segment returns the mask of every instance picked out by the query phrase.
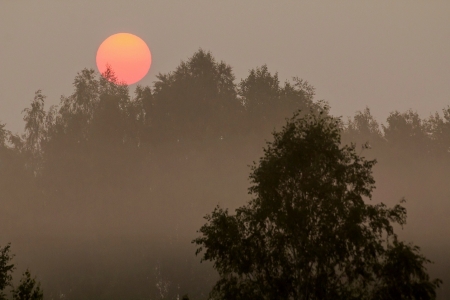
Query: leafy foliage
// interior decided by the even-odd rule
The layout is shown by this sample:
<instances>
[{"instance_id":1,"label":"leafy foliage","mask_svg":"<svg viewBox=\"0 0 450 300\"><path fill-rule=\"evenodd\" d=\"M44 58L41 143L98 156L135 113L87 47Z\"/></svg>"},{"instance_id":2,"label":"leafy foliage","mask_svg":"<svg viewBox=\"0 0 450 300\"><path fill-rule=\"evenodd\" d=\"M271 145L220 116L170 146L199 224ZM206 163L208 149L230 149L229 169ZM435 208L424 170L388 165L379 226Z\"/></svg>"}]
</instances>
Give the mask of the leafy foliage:
<instances>
[{"instance_id":1,"label":"leafy foliage","mask_svg":"<svg viewBox=\"0 0 450 300\"><path fill-rule=\"evenodd\" d=\"M0 124L0 148L4 148L6 145L8 138L8 137L10 134L10 132L9 131L5 129L5 124Z\"/></svg>"},{"instance_id":2,"label":"leafy foliage","mask_svg":"<svg viewBox=\"0 0 450 300\"><path fill-rule=\"evenodd\" d=\"M14 264L11 264L11 259L12 261L13 256L10 252L10 246L9 244L2 248L0 246L0 300L6 299L6 295L4 293L5 288L11 286L12 276L12 271L15 269Z\"/></svg>"},{"instance_id":3,"label":"leafy foliage","mask_svg":"<svg viewBox=\"0 0 450 300\"><path fill-rule=\"evenodd\" d=\"M13 295L13 300L43 300L43 292L40 287L40 283L36 282L35 278L31 278L30 271L26 270L21 279L18 287L14 289L12 293Z\"/></svg>"},{"instance_id":4,"label":"leafy foliage","mask_svg":"<svg viewBox=\"0 0 450 300\"><path fill-rule=\"evenodd\" d=\"M370 147L374 149L378 157L394 157L414 161L417 156L424 158L433 159L437 158L447 160L449 157L450 141L449 137L450 129L450 108L442 109L442 114L436 113L428 118L420 118L417 112L410 110L403 113L396 111L390 113L386 120L386 124L380 125L372 116L368 107L362 112L357 112L353 118L349 120L343 132L343 140L346 142L356 142L362 145L367 143Z\"/></svg>"},{"instance_id":5,"label":"leafy foliage","mask_svg":"<svg viewBox=\"0 0 450 300\"><path fill-rule=\"evenodd\" d=\"M22 278L18 287L12 289L12 296L13 300L43 300L43 292L40 287L40 283L36 282L36 278L31 278L30 272L26 270ZM15 268L14 264L11 264L11 261L14 255L10 254L10 244L9 244L2 248L0 246L0 300L5 300L9 298L7 296L4 291L8 287L13 287L12 282L12 273Z\"/></svg>"},{"instance_id":6,"label":"leafy foliage","mask_svg":"<svg viewBox=\"0 0 450 300\"><path fill-rule=\"evenodd\" d=\"M268 144L258 165L254 164L250 178L253 184L248 191L255 197L248 204L237 209L234 216L218 206L211 215L206 216L207 223L200 228L201 236L192 241L198 245L197 254L203 252L202 260L212 260L220 278L211 292L212 299L432 299L436 296L435 289L441 284L439 280L430 280L423 264L430 262L419 253L419 248L399 242L393 228L394 223L402 225L406 223L406 209L400 205L388 209L383 203L373 205L365 203L365 198L370 199L375 182L371 174L375 160L368 161L356 153L354 145L341 147L341 123L339 119L329 116L325 107L317 114L312 112L301 118L298 113L288 121L282 131L274 133L274 141Z\"/></svg>"},{"instance_id":7,"label":"leafy foliage","mask_svg":"<svg viewBox=\"0 0 450 300\"><path fill-rule=\"evenodd\" d=\"M272 130L275 124L270 121L275 120L282 120L296 110L309 110L313 105L312 100L315 92L313 87L309 85L307 81L302 80L296 77L293 78L293 83L285 82L284 86L280 86L277 72L272 75L269 71L267 66L263 65L262 67L250 70L248 77L239 82L238 93L241 98L241 100L247 111L247 120L249 124L250 130L258 132L259 130L263 132Z\"/></svg>"},{"instance_id":8,"label":"leafy foliage","mask_svg":"<svg viewBox=\"0 0 450 300\"><path fill-rule=\"evenodd\" d=\"M266 65L252 69L244 79L236 80L231 66L214 58L210 52L199 50L172 71L158 76L153 86L138 86L132 94L129 87L119 82L110 68L101 78L94 70L84 69L77 74L73 82L73 92L67 96L61 96L60 103L47 108L48 100L40 89L32 96L29 107L24 110L25 134L12 134L0 123L0 227L11 237L19 233L38 238L42 235L62 235L72 240L74 232L84 236L114 233L133 236L139 231L142 235L169 230L167 219L183 225L177 228L177 236L190 235L198 227L194 223L219 199L230 205L242 205L237 194L240 174L244 172L245 163L259 156L265 139L270 137L270 132L281 127L285 118L297 109L319 112L322 104L314 101L314 88L305 81L297 78L283 83ZM379 159L376 168L378 178L389 178L389 185L384 182L381 187L390 195L408 193L409 204L414 213L425 207L443 215L448 211L442 203L447 203L450 156L450 115L448 107L441 113L422 119L414 112L393 112L382 126L367 109L358 113L343 127L341 144L357 143L355 151ZM121 271L104 272L103 256L93 259L94 254L89 258L102 266L90 274L83 273L78 261L70 259L72 266L63 267L81 270L66 277L52 278L53 293L58 289L79 286L71 298L123 299L121 286L138 282ZM148 271L140 255L130 256L137 265L123 268L143 276ZM199 287L196 292L189 290L189 295L199 298L211 278L205 275L209 279L192 285ZM439 226L426 225L446 234L447 218L435 218ZM436 266L446 270L448 265L441 259ZM144 293L143 285L134 289L135 294ZM132 241L148 242L147 237L139 237ZM58 267L47 265L46 271ZM442 178L440 187L435 178ZM113 251L118 255L120 244ZM222 221L230 222L235 215ZM242 253L236 247L236 257Z\"/></svg>"},{"instance_id":9,"label":"leafy foliage","mask_svg":"<svg viewBox=\"0 0 450 300\"><path fill-rule=\"evenodd\" d=\"M234 83L234 77L231 67L223 62L216 62L210 53L199 50L186 62L181 63L174 72L166 74L159 74L155 83L153 98L153 108L148 113L153 117L157 132L153 133L159 141L161 134L175 141L203 140L213 138L217 139L221 136L229 137L227 130L234 126L239 116L240 104L236 97L236 91Z\"/></svg>"}]
</instances>

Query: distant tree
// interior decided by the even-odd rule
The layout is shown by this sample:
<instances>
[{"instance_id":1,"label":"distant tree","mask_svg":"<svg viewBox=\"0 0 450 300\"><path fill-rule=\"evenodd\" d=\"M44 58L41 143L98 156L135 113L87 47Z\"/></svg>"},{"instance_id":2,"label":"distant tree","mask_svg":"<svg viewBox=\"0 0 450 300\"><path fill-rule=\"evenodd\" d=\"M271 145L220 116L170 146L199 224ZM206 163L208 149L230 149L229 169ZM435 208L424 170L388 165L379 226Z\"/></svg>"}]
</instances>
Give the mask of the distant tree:
<instances>
[{"instance_id":1,"label":"distant tree","mask_svg":"<svg viewBox=\"0 0 450 300\"><path fill-rule=\"evenodd\" d=\"M110 182L112 178L117 182L127 176L134 166L126 164L139 159L135 151L139 144L143 126L142 109L141 102L133 101L129 95L128 86L117 81L114 71L109 68L100 77L93 70L85 69L78 73L74 81L74 91L69 97L62 97L59 107L55 106L50 108L45 120L47 136L42 147L44 180L51 188L48 193L67 194L77 199L88 199L91 191L102 182ZM60 194L54 197L60 198Z\"/></svg>"},{"instance_id":2,"label":"distant tree","mask_svg":"<svg viewBox=\"0 0 450 300\"><path fill-rule=\"evenodd\" d=\"M397 111L393 112L388 116L386 125L382 125L384 133L384 137L388 142L391 147L395 150L399 150L403 153L425 155L430 153L431 144L431 140L427 130L427 126L416 112L410 110L403 113Z\"/></svg>"},{"instance_id":3,"label":"distant tree","mask_svg":"<svg viewBox=\"0 0 450 300\"><path fill-rule=\"evenodd\" d=\"M26 108L22 111L25 112L24 120L25 122L26 142L26 145L29 150L34 153L39 153L42 140L45 138L45 119L46 113L44 109L44 105L45 97L40 90L35 92L35 96L31 104L31 108Z\"/></svg>"},{"instance_id":4,"label":"distant tree","mask_svg":"<svg viewBox=\"0 0 450 300\"><path fill-rule=\"evenodd\" d=\"M69 97L61 97L61 102L59 108L55 108L52 116L49 120L49 126L52 130L49 140L55 140L59 141L62 137L66 143L73 143L77 144L88 140L92 121L101 101L102 97L113 97L119 101L122 109L126 107L130 99L128 92L128 86L119 83L112 69L108 68L104 74L99 78L93 69L85 69L78 73L73 83L75 90Z\"/></svg>"},{"instance_id":5,"label":"distant tree","mask_svg":"<svg viewBox=\"0 0 450 300\"><path fill-rule=\"evenodd\" d=\"M32 154L25 146L24 136L14 135L9 131L5 129L4 125L0 123L0 201L2 208L0 211L0 227L4 232L8 232L14 224L22 224L22 221L28 218L27 213L32 210L24 211L21 206L25 203L29 204L31 199L35 200L36 196L32 193L36 191L33 184L35 177L33 162L39 162L39 159L34 159ZM39 153L37 153L36 157L39 157Z\"/></svg>"},{"instance_id":6,"label":"distant tree","mask_svg":"<svg viewBox=\"0 0 450 300\"><path fill-rule=\"evenodd\" d=\"M190 58L178 66L175 71L167 74L158 74L154 87L151 109L148 105L147 112L151 115L154 134L159 141L168 139L172 141L181 143L192 141L218 140L222 138L228 138L234 128L238 127L237 121L240 115L242 108L236 96L236 90L234 82L235 77L230 66L223 62L217 62L211 53L200 49Z\"/></svg>"},{"instance_id":7,"label":"distant tree","mask_svg":"<svg viewBox=\"0 0 450 300\"><path fill-rule=\"evenodd\" d=\"M217 207L211 214L206 216L207 223L200 228L201 236L193 241L198 247L196 254L202 253L202 260L212 261L220 277L209 296L213 299L434 299L441 280L430 280L425 267L429 260L419 253L419 248L399 241L392 224L404 225L406 221L406 209L400 205L388 209L383 203L372 205L364 201L371 198L375 182L372 176L372 168L376 161L367 160L356 153L354 145L341 146L341 120L327 115L327 108L323 107L319 113L311 113L301 117L298 112L280 131L274 133L274 140L268 144L258 164L253 166L250 177L252 184L249 191L254 197L248 204L237 209L235 215L230 215L227 210Z\"/></svg>"},{"instance_id":8,"label":"distant tree","mask_svg":"<svg viewBox=\"0 0 450 300\"><path fill-rule=\"evenodd\" d=\"M46 137L46 132L45 123L46 113L44 109L45 96L42 94L41 90L37 90L31 103L31 107L23 110L25 114L23 118L25 122L25 134L23 137L23 144L28 156L27 168L36 175L41 170L42 156L42 145Z\"/></svg>"},{"instance_id":9,"label":"distant tree","mask_svg":"<svg viewBox=\"0 0 450 300\"><path fill-rule=\"evenodd\" d=\"M433 152L441 157L444 156L448 156L450 152L450 106L446 107L448 108L443 109L443 114L442 118L437 112L425 121L425 125L430 136L432 141Z\"/></svg>"},{"instance_id":10,"label":"distant tree","mask_svg":"<svg viewBox=\"0 0 450 300\"><path fill-rule=\"evenodd\" d=\"M135 116L130 118L129 127L129 132L132 132L134 137L136 137L138 143L151 143L152 137L150 133L153 122L152 115L153 117L155 107L154 106L153 96L151 88L147 86L143 87L138 85L135 90L133 99L128 107L128 116Z\"/></svg>"},{"instance_id":11,"label":"distant tree","mask_svg":"<svg viewBox=\"0 0 450 300\"><path fill-rule=\"evenodd\" d=\"M358 111L352 119L349 118L347 124L345 124L342 134L342 143L347 144L354 143L358 147L360 152L365 149L373 149L372 153L376 153L380 158L380 152L384 152L383 151L386 145L386 141L384 137L383 133L379 124L376 120L372 115L369 108L367 106L364 111Z\"/></svg>"},{"instance_id":12,"label":"distant tree","mask_svg":"<svg viewBox=\"0 0 450 300\"><path fill-rule=\"evenodd\" d=\"M285 82L284 86L280 85L277 73L273 74L269 73L268 66L264 65L258 68L250 70L249 75L238 84L238 94L246 110L246 120L250 130L258 133L263 132L266 134L270 133L274 127L282 123L286 117L290 115L295 111L300 109L307 111L313 107L314 88L305 81L294 76L293 83Z\"/></svg>"},{"instance_id":13,"label":"distant tree","mask_svg":"<svg viewBox=\"0 0 450 300\"><path fill-rule=\"evenodd\" d=\"M239 93L246 108L250 111L256 114L260 110L266 113L269 111L263 109L274 105L279 104L280 90L281 92L280 84L277 73L272 75L269 71L267 65L263 65L262 67L250 70L248 77L242 80L239 85ZM269 117L261 114L261 118L266 119Z\"/></svg>"},{"instance_id":14,"label":"distant tree","mask_svg":"<svg viewBox=\"0 0 450 300\"><path fill-rule=\"evenodd\" d=\"M9 131L5 129L5 124L1 124L0 122L0 148L6 147L6 145L8 141L9 135L10 137L10 133Z\"/></svg>"},{"instance_id":15,"label":"distant tree","mask_svg":"<svg viewBox=\"0 0 450 300\"><path fill-rule=\"evenodd\" d=\"M351 136L358 137L359 139L370 138L377 140L382 139L383 135L380 129L380 125L379 124L372 115L369 108L367 106L364 111L358 111L353 118L348 120L348 123L345 129L345 133Z\"/></svg>"}]
</instances>

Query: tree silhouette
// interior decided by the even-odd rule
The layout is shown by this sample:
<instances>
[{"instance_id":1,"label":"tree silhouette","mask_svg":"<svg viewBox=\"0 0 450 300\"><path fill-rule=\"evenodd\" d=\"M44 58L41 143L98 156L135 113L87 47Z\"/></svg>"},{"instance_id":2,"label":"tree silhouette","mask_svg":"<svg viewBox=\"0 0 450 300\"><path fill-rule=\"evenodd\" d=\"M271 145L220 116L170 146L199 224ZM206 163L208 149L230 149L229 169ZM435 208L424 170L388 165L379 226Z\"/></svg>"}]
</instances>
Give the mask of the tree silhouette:
<instances>
[{"instance_id":1,"label":"tree silhouette","mask_svg":"<svg viewBox=\"0 0 450 300\"><path fill-rule=\"evenodd\" d=\"M0 148L5 148L7 143L8 143L8 139L10 135L10 132L4 128L6 124L1 124L0 122Z\"/></svg>"},{"instance_id":2,"label":"tree silhouette","mask_svg":"<svg viewBox=\"0 0 450 300\"><path fill-rule=\"evenodd\" d=\"M13 296L13 300L43 300L43 292L40 287L40 283L37 283L35 278L31 278L31 274L30 274L29 270L26 270L23 275L20 281L19 286L12 291Z\"/></svg>"},{"instance_id":3,"label":"tree silhouette","mask_svg":"<svg viewBox=\"0 0 450 300\"><path fill-rule=\"evenodd\" d=\"M197 227L195 221L217 202L218 197L232 206L239 205L241 197L234 197L245 186L238 183L247 163L261 155L265 137L269 138L272 130L281 128L285 118L298 108L302 109L299 118L312 109L328 114L314 98L314 88L297 77L283 83L266 65L253 69L241 80L236 80L230 65L215 58L207 51L199 50L169 73L159 75L153 86L138 86L131 94L129 87L117 81L113 70L109 69L102 76L91 69L83 69L74 77L72 93L61 97L60 103L45 110L48 99L38 90L24 111L25 131L18 134L8 131L6 125L0 124L0 225L8 237L22 236L30 240L30 246L43 235L74 239L74 235L85 236L133 236L129 243L150 243L148 236L156 232L166 235L172 225L167 220L176 220L178 233L188 240ZM393 112L381 127L367 108L353 117L342 129L341 145L356 142L355 153L377 158L379 162L374 169L378 178L383 179L379 188L382 195L405 193L413 212L409 229L414 231L415 213L423 215L420 208L433 209L444 215L449 192L444 179L449 177L450 117L449 108L428 118L421 118L414 112ZM71 277L51 278L52 293L61 287L80 286L71 296L78 298L106 298L106 290L118 300L121 287L132 281L137 295L145 290L138 288L139 280L131 280L126 270L138 275L136 264L144 274L146 267L139 256L130 257L130 265L109 273L98 267L98 273L86 274L79 262L88 262L85 258L67 259L81 271L74 271ZM409 279L395 267L389 269L386 263L383 268L385 282L378 281L378 296L394 292L388 282L396 282L395 287L405 290L423 274ZM377 256L387 260L390 248L394 262L401 255L416 257L410 268L420 270L420 254L408 245L396 244L391 240L391 248L384 244L385 255ZM192 275L189 295L198 298L210 281ZM435 218L437 232L447 227L446 218ZM437 273L448 266L441 260L432 271ZM304 151L313 157L319 148L312 146ZM112 237L110 243L120 249L119 242ZM59 268L49 264L43 270L55 270ZM91 246L92 254L98 251L99 246ZM362 150L363 145L372 147L371 151ZM388 273L397 277L388 279ZM96 258L100 266L102 258ZM322 163L323 170L329 166ZM441 291L446 296L445 286ZM181 250L176 255L184 255Z\"/></svg>"},{"instance_id":4,"label":"tree silhouette","mask_svg":"<svg viewBox=\"0 0 450 300\"><path fill-rule=\"evenodd\" d=\"M417 113L410 110L404 113L400 113L396 111L390 114L387 119L387 125L383 127L385 139L388 141L390 146L404 153L426 155L430 153L430 140L428 135L426 126Z\"/></svg>"},{"instance_id":5,"label":"tree silhouette","mask_svg":"<svg viewBox=\"0 0 450 300\"><path fill-rule=\"evenodd\" d=\"M250 177L253 184L248 190L254 197L248 204L237 209L235 215L230 215L227 210L217 207L212 214L205 217L208 222L200 228L201 236L193 241L198 247L196 254L203 253L202 260L212 260L220 278L210 295L215 299L434 299L440 280L430 280L424 265L429 261L419 252L419 248L399 241L393 229L393 223L403 225L406 221L406 209L400 205L388 209L383 203L373 205L365 203L365 199L370 199L375 182L371 170L376 161L367 160L357 154L354 146L341 146L341 120L327 115L327 106L318 113L311 113L302 117L297 113L287 123L280 132L275 132L273 142L269 142L258 165L254 165Z\"/></svg>"},{"instance_id":6,"label":"tree silhouette","mask_svg":"<svg viewBox=\"0 0 450 300\"><path fill-rule=\"evenodd\" d=\"M11 259L12 261L13 256L10 252L10 246L9 244L4 247L0 247L0 300L7 299L5 294L4 292L5 288L11 286L12 276L12 271L15 269L14 264L11 264Z\"/></svg>"},{"instance_id":7,"label":"tree silhouette","mask_svg":"<svg viewBox=\"0 0 450 300\"><path fill-rule=\"evenodd\" d=\"M244 79L239 83L238 90L239 95L243 104L246 109L246 118L250 131L256 132L259 136L263 131L266 135L275 127L284 121L284 119L298 109L305 110L311 109L313 105L314 88L304 81L296 77L293 78L293 83L287 82L281 87L277 73L272 75L269 71L267 66L263 65L262 67L250 70L248 77Z\"/></svg>"},{"instance_id":8,"label":"tree silhouette","mask_svg":"<svg viewBox=\"0 0 450 300\"><path fill-rule=\"evenodd\" d=\"M426 121L426 125L429 137L431 138L432 142L433 153L438 155L439 157L443 158L449 155L450 151L450 106L442 110L444 115L442 117L437 113L433 115Z\"/></svg>"},{"instance_id":9,"label":"tree silhouette","mask_svg":"<svg viewBox=\"0 0 450 300\"><path fill-rule=\"evenodd\" d=\"M376 143L376 144L380 143L383 138L383 134L380 129L380 125L378 123L371 114L370 110L367 106L364 112L358 111L353 118L353 120L349 119L346 129L344 132L346 136L347 135L351 136L352 141L365 142L367 138L371 139L371 144Z\"/></svg>"},{"instance_id":10,"label":"tree silhouette","mask_svg":"<svg viewBox=\"0 0 450 300\"><path fill-rule=\"evenodd\" d=\"M39 153L42 140L45 138L45 119L46 113L44 109L44 101L45 97L39 89L35 94L35 96L31 104L31 108L26 108L22 111L26 113L25 114L24 118L25 123L26 143L27 147L31 152L35 153Z\"/></svg>"},{"instance_id":11,"label":"tree silhouette","mask_svg":"<svg viewBox=\"0 0 450 300\"><path fill-rule=\"evenodd\" d=\"M236 123L239 119L239 113L242 108L236 96L236 91L234 83L234 77L231 67L223 62L216 62L211 53L199 50L187 61L182 63L171 73L158 75L154 87L152 108L154 112L149 112L152 118L152 122L155 135L160 137L156 140L167 139L177 142L202 141L210 139L228 138L230 129L238 127Z\"/></svg>"},{"instance_id":12,"label":"tree silhouette","mask_svg":"<svg viewBox=\"0 0 450 300\"><path fill-rule=\"evenodd\" d=\"M13 300L43 300L43 293L40 287L40 283L38 283L34 277L32 280L30 272L26 270L20 282L18 287L12 289L12 296ZM4 247L0 247L0 300L4 300L8 299L7 295L4 292L5 288L9 287L13 287L12 282L12 273L15 268L14 264L10 263L14 255L10 254L10 243Z\"/></svg>"}]
</instances>

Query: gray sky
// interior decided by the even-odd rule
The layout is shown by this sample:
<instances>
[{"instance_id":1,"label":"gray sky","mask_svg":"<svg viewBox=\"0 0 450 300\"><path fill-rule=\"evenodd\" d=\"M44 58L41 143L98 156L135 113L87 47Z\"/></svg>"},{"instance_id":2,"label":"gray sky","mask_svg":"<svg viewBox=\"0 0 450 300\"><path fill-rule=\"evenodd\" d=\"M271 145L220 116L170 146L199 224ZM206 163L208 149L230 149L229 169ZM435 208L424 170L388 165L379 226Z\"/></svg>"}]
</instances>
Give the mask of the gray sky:
<instances>
[{"instance_id":1,"label":"gray sky","mask_svg":"<svg viewBox=\"0 0 450 300\"><path fill-rule=\"evenodd\" d=\"M139 84L151 86L156 74L170 71L200 48L211 51L216 58L231 64L238 79L246 77L249 69L266 63L271 71L277 71L282 81L295 75L307 80L317 89L317 98L328 100L335 115L350 116L368 106L379 121L384 121L390 111L412 109L424 116L450 105L450 1L230 1L128 1L124 0L106 1L14 1L0 0L0 121L14 132L23 130L22 111L29 103L37 89L42 89L47 98L47 105L58 104L60 95L72 93L72 82L77 72L86 67L95 69L95 54L100 43L111 34L125 32L136 34L146 41L152 52L153 60L150 72Z\"/></svg>"}]
</instances>

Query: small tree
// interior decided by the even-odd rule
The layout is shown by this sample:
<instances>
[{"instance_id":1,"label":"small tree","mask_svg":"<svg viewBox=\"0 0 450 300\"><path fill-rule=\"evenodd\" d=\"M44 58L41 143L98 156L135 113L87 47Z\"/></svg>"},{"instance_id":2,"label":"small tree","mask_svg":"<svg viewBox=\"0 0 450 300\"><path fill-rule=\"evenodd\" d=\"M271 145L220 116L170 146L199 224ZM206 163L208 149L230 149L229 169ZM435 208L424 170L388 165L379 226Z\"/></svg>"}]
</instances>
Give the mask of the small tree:
<instances>
[{"instance_id":1,"label":"small tree","mask_svg":"<svg viewBox=\"0 0 450 300\"><path fill-rule=\"evenodd\" d=\"M36 278L32 278L30 273L27 269L21 279L18 287L12 289L12 294L13 300L43 300L43 292L40 287L40 283L36 282ZM11 283L12 279L12 273L15 268L14 264L11 264L11 261L14 255L10 254L10 244L9 244L2 248L0 246L0 300L4 300L9 299L3 291L8 287L14 287Z\"/></svg>"},{"instance_id":2,"label":"small tree","mask_svg":"<svg viewBox=\"0 0 450 300\"><path fill-rule=\"evenodd\" d=\"M372 176L372 168L376 161L368 161L356 153L354 145L341 147L341 119L330 117L326 106L317 114L310 113L303 117L297 113L287 123L281 131L274 133L274 141L268 144L258 165L254 164L250 177L252 184L248 191L254 197L248 204L237 209L235 215L230 215L227 210L217 207L212 214L205 217L207 223L200 228L201 236L193 241L198 247L196 254L203 252L202 260L212 261L220 276L210 295L213 299L434 299L441 280L430 280L424 265L430 261L419 253L419 247L400 242L392 227L393 222L402 225L406 223L406 209L400 205L388 209L383 203L372 205L365 202L371 197L375 182Z\"/></svg>"},{"instance_id":3,"label":"small tree","mask_svg":"<svg viewBox=\"0 0 450 300\"><path fill-rule=\"evenodd\" d=\"M21 279L18 287L14 289L12 293L13 295L13 300L43 300L43 292L40 287L40 283L36 282L35 278L31 278L31 274L30 274L29 270L26 270Z\"/></svg>"},{"instance_id":4,"label":"small tree","mask_svg":"<svg viewBox=\"0 0 450 300\"><path fill-rule=\"evenodd\" d=\"M12 274L13 269L14 271L14 264L11 264L11 259L12 261L13 256L10 252L10 246L9 244L4 247L0 247L0 300L6 299L6 295L4 293L5 288L11 286Z\"/></svg>"}]
</instances>

